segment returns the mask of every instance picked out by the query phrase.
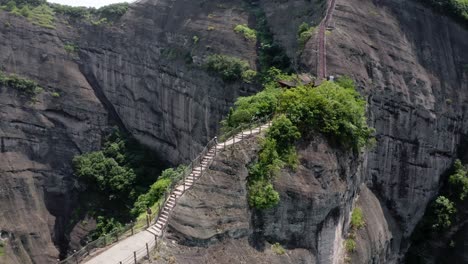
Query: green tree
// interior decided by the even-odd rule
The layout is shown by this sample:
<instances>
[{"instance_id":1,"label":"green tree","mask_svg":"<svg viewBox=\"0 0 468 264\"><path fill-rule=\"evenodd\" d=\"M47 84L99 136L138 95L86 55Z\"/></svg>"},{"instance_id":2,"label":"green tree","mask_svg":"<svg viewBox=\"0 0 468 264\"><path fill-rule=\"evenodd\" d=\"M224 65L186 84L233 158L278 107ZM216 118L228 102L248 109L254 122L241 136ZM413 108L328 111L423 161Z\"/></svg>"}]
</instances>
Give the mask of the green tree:
<instances>
[{"instance_id":1,"label":"green tree","mask_svg":"<svg viewBox=\"0 0 468 264\"><path fill-rule=\"evenodd\" d=\"M297 32L298 42L300 46L300 47L304 47L308 40L313 36L315 29L315 27L309 26L309 24L305 22L303 22L299 27Z\"/></svg>"},{"instance_id":2,"label":"green tree","mask_svg":"<svg viewBox=\"0 0 468 264\"><path fill-rule=\"evenodd\" d=\"M211 55L207 58L206 65L207 69L212 72L217 73L221 76L224 81L230 82L242 79L242 76L244 72L250 69L248 62L244 60L226 55L216 54L215 55Z\"/></svg>"},{"instance_id":3,"label":"green tree","mask_svg":"<svg viewBox=\"0 0 468 264\"><path fill-rule=\"evenodd\" d=\"M277 117L273 121L271 126L268 131L267 136L272 138L276 140L277 145L277 149L281 151L285 151L298 140L301 136L301 134L296 126L283 114L282 114Z\"/></svg>"},{"instance_id":4,"label":"green tree","mask_svg":"<svg viewBox=\"0 0 468 264\"><path fill-rule=\"evenodd\" d=\"M278 204L280 198L278 192L275 191L271 183L267 181L263 180L255 180L248 186L249 192L249 198L248 198L250 206L259 209L268 209L273 207Z\"/></svg>"},{"instance_id":5,"label":"green tree","mask_svg":"<svg viewBox=\"0 0 468 264\"><path fill-rule=\"evenodd\" d=\"M454 214L456 213L456 209L454 203L449 200L449 199L443 196L439 196L435 201L432 206L433 214L432 224L432 228L436 230L444 230L450 227L452 223L452 219Z\"/></svg>"},{"instance_id":6,"label":"green tree","mask_svg":"<svg viewBox=\"0 0 468 264\"><path fill-rule=\"evenodd\" d=\"M132 169L121 166L112 158L106 157L102 151L98 151L75 157L73 161L76 175L84 181L92 188L96 188L98 192L101 191L106 194L109 200L119 199L127 199L135 181L135 174Z\"/></svg>"},{"instance_id":7,"label":"green tree","mask_svg":"<svg viewBox=\"0 0 468 264\"><path fill-rule=\"evenodd\" d=\"M466 197L468 193L468 174L466 169L462 164L460 160L456 160L454 165L455 171L455 173L449 177L449 180L450 188L455 195L457 195L460 200L464 200Z\"/></svg>"}]
</instances>

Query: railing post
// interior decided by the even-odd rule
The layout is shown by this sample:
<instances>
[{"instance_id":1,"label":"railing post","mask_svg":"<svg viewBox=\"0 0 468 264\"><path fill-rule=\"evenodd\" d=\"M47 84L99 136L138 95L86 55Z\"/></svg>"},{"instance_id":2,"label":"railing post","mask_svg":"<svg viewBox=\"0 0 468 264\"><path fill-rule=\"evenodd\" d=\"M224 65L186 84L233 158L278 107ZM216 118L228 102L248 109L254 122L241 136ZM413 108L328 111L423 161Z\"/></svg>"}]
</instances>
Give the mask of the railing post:
<instances>
[{"instance_id":1,"label":"railing post","mask_svg":"<svg viewBox=\"0 0 468 264\"><path fill-rule=\"evenodd\" d=\"M150 255L148 245L148 243L146 243L147 256L149 260L150 259Z\"/></svg>"},{"instance_id":2,"label":"railing post","mask_svg":"<svg viewBox=\"0 0 468 264\"><path fill-rule=\"evenodd\" d=\"M116 236L116 241L119 241L119 235L117 231Z\"/></svg>"},{"instance_id":3,"label":"railing post","mask_svg":"<svg viewBox=\"0 0 468 264\"><path fill-rule=\"evenodd\" d=\"M146 216L147 228L149 228L149 215L147 214Z\"/></svg>"},{"instance_id":4,"label":"railing post","mask_svg":"<svg viewBox=\"0 0 468 264\"><path fill-rule=\"evenodd\" d=\"M135 252L134 250L134 263L137 264L136 250Z\"/></svg>"}]
</instances>

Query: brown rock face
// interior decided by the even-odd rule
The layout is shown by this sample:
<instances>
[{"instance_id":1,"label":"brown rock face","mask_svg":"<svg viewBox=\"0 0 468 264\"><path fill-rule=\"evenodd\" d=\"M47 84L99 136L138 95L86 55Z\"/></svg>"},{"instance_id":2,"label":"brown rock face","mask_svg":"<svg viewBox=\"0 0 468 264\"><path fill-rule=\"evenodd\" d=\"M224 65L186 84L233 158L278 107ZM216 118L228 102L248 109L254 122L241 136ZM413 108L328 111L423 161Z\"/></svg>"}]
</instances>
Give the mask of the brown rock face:
<instances>
[{"instance_id":1,"label":"brown rock face","mask_svg":"<svg viewBox=\"0 0 468 264\"><path fill-rule=\"evenodd\" d=\"M339 152L320 138L300 150L303 166L296 174L286 173L275 184L281 192L282 203L277 209L261 213L249 211L245 198L246 165L255 158L252 150L230 154L239 155L217 164L207 182L192 194L192 200L176 210L171 235L187 245L215 245L211 255L223 249L218 242L250 252L246 261L293 263L331 263L341 261L341 239L346 234L349 213L361 183L365 182L368 188L359 201L370 220L357 253L363 263L396 263L408 246L408 238L422 215L429 200L438 192L441 175L466 144L463 138L467 136L466 108L468 81L467 64L468 31L448 18L434 13L420 4L409 0L374 1L368 0L338 0L333 19L335 27L327 36L328 72L332 74L348 74L358 81L361 93L368 99L369 124L377 129L377 147L365 155L362 167L352 155ZM208 54L222 53L247 59L255 69L256 45L232 31L237 24L255 23L241 0L232 1L146 0L133 4L128 13L112 26L95 26L79 23L68 26L59 17L53 30L31 25L26 19L0 11L0 69L35 80L46 89L33 100L8 87L0 87L0 234L6 240L7 263L52 263L66 246L70 220L74 208L77 183L72 174L71 161L73 155L99 149L103 132L116 124L159 153L163 164L175 164L191 159L217 130L219 121L238 96L253 93L259 87L238 83L225 84L217 77L206 72L200 65ZM292 0L253 1L265 11L272 32L293 58L299 50L296 40L297 28L302 22L317 24L323 14L325 1ZM263 243L257 239L283 243L294 258L286 260L263 255L249 249ZM316 55L313 38L305 47L295 66L302 65L306 71L315 72ZM80 48L76 54L68 54L63 47L67 43L74 43ZM202 209L208 214L191 216L194 208ZM202 225L196 225L194 219L201 219Z\"/></svg>"},{"instance_id":2,"label":"brown rock face","mask_svg":"<svg viewBox=\"0 0 468 264\"><path fill-rule=\"evenodd\" d=\"M422 216L427 203L438 191L441 174L452 164L453 160L465 145L462 141L467 132L466 108L468 75L464 67L468 61L468 55L464 51L468 45L468 31L449 18L436 14L418 3L400 0L388 1L338 1L334 17L335 29L329 33L327 41L329 74L347 74L358 80L363 94L368 97L370 125L376 128L377 144L375 149L369 153L363 170L369 186L379 198L382 206L390 210L386 217L395 218L405 242ZM383 250L389 255L406 251L407 243L401 244L399 238ZM302 58L310 68L314 68L316 59L312 46L308 45Z\"/></svg>"},{"instance_id":3,"label":"brown rock face","mask_svg":"<svg viewBox=\"0 0 468 264\"><path fill-rule=\"evenodd\" d=\"M64 51L60 37L53 31L32 26L24 19L9 15L1 10L0 21L9 21L11 26L5 27L2 22L0 29L0 59L3 71L16 73L24 77L36 80L45 89L34 100L13 89L6 87L0 87L0 140L1 144L0 161L0 229L6 234L6 252L9 259L8 263L51 263L57 259L59 251L54 245L61 245L73 208L75 181L72 176L71 159L76 154L97 149L100 144L102 128L107 124L107 113L69 55ZM61 94L58 98L51 95L52 91Z\"/></svg>"},{"instance_id":4,"label":"brown rock face","mask_svg":"<svg viewBox=\"0 0 468 264\"><path fill-rule=\"evenodd\" d=\"M268 252L269 244L280 243L294 258L282 259L282 263L340 263L342 259L342 235L346 227L351 206L361 179L358 173L359 160L354 154L338 150L330 146L324 138L317 136L309 143L301 143L298 152L301 164L296 172L283 171L274 184L281 195L280 205L272 209L263 211L251 211L246 200L246 178L248 174L247 167L253 162L259 145L254 138L238 144L219 154L210 169L185 196L180 199L169 222L167 239L177 239L182 244L196 247L213 246L205 252L207 256L202 260L211 260L210 256L219 254L220 247L218 243L223 240L223 251L236 250L236 247L250 248L244 256L247 259L255 259L261 263L266 263L271 257ZM179 258L184 258L193 253L183 245L176 249L172 248L169 252ZM299 252L309 252L305 255ZM246 244L248 238L250 246ZM259 250L254 253L253 248ZM205 263L196 261L192 263Z\"/></svg>"},{"instance_id":5,"label":"brown rock face","mask_svg":"<svg viewBox=\"0 0 468 264\"><path fill-rule=\"evenodd\" d=\"M140 141L158 152L163 164L176 164L194 157L207 140L215 134L220 120L236 97L254 92L256 88L250 85L235 83L227 85L218 78L207 73L201 65L207 54L222 53L247 59L255 69L255 45L233 31L235 25L248 23L248 14L238 7L242 1L212 1L205 3L194 1L143 1L134 4L123 18L112 26L94 26L78 23L67 25L60 16L56 18L55 29L45 29L31 24L25 19L0 10L0 70L37 81L45 90L33 100L8 87L0 87L0 138L1 142L0 165L0 230L5 233L8 263L52 263L67 246L67 231L74 229L69 225L76 202L76 180L73 175L71 161L74 155L99 149L103 132L116 125L129 132ZM68 43L74 43L80 50L68 55L63 46ZM56 91L60 96L51 96ZM194 42L195 35L200 41Z\"/></svg>"}]
</instances>

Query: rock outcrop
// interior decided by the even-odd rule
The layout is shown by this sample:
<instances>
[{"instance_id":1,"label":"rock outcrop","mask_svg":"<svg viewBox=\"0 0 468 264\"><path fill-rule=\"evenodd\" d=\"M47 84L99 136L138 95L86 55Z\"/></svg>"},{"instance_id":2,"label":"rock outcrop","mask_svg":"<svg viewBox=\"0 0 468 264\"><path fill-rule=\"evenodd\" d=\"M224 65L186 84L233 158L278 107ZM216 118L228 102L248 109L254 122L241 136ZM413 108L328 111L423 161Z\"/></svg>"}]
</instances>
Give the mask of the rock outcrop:
<instances>
[{"instance_id":1,"label":"rock outcrop","mask_svg":"<svg viewBox=\"0 0 468 264\"><path fill-rule=\"evenodd\" d=\"M393 242L383 244L393 247L382 249L389 259L396 259L385 263L395 263L398 256L406 251L409 237L424 213L426 205L438 192L442 175L451 165L454 159L461 150L468 128L465 105L468 98L468 74L464 66L468 61L468 54L464 51L468 45L468 31L448 17L435 13L417 2L401 0L385 1L338 1L333 17L334 28L327 36L328 68L329 74L347 74L359 81L361 93L368 97L369 124L376 129L377 143L375 149L368 154L363 170L369 187L378 198L384 212L388 211L388 216L396 221L397 227ZM310 42L302 57L306 65L314 70L316 58Z\"/></svg>"},{"instance_id":2,"label":"rock outcrop","mask_svg":"<svg viewBox=\"0 0 468 264\"><path fill-rule=\"evenodd\" d=\"M277 207L263 211L251 211L246 200L246 180L249 164L255 161L258 144L255 138L237 144L220 153L208 171L186 195L181 198L168 223L167 238L176 240L182 244L194 247L204 247L223 242L223 250L231 250L234 244L256 249L258 253L245 255L246 258L255 258L262 263L269 259L268 253L260 254L271 244L278 243L287 249L287 253L300 249L307 253L307 262L294 262L298 259L290 258L282 263L340 263L343 259L343 238L347 228L348 217L362 179L359 172L360 161L355 153L351 153L334 148L322 137L317 134L311 142L300 142L298 149L300 164L296 172L284 170L274 183L275 188L280 192L281 200ZM186 258L187 248L182 246L177 251L173 249L169 252L177 258ZM208 254L218 255L216 250L210 249ZM203 261L209 260L211 256L206 256ZM245 243L249 240L250 246Z\"/></svg>"}]
</instances>

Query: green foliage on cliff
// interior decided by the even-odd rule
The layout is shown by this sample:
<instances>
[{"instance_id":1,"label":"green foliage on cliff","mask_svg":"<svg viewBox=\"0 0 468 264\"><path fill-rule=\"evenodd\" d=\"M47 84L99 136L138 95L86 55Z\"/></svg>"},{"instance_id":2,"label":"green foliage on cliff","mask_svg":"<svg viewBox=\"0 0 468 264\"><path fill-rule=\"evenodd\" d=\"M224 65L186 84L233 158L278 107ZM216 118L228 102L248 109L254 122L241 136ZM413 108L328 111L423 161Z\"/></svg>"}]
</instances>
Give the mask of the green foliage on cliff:
<instances>
[{"instance_id":1,"label":"green foliage on cliff","mask_svg":"<svg viewBox=\"0 0 468 264\"><path fill-rule=\"evenodd\" d=\"M428 0L430 1L424 0L419 0L422 2L430 4L430 5L438 11L444 13L446 13L453 16L463 20L466 21L464 22L468 21L468 0Z\"/></svg>"},{"instance_id":2,"label":"green foliage on cliff","mask_svg":"<svg viewBox=\"0 0 468 264\"><path fill-rule=\"evenodd\" d=\"M274 119L272 125L268 131L266 137L262 143L258 161L252 165L249 171L248 192L249 190L249 204L253 207L260 209L266 209L274 207L279 201L279 194L275 191L271 182L279 175L282 168L287 165L295 170L298 163L295 146L295 142L299 139L301 135L296 126L283 114Z\"/></svg>"},{"instance_id":3,"label":"green foliage on cliff","mask_svg":"<svg viewBox=\"0 0 468 264\"><path fill-rule=\"evenodd\" d=\"M351 219L351 228L357 230L365 226L365 222L363 215L362 210L360 207L355 207L352 212Z\"/></svg>"},{"instance_id":4,"label":"green foliage on cliff","mask_svg":"<svg viewBox=\"0 0 468 264\"><path fill-rule=\"evenodd\" d=\"M180 166L175 169L171 168L164 170L161 175L155 183L154 182L146 193L140 195L136 201L132 210L132 215L137 216L145 212L147 208L151 207L163 197L164 193L172 183L179 181L182 174L185 169L185 166Z\"/></svg>"},{"instance_id":5,"label":"green foliage on cliff","mask_svg":"<svg viewBox=\"0 0 468 264\"><path fill-rule=\"evenodd\" d=\"M264 12L261 8L256 7L252 7L251 10L254 15L256 19L256 25L257 37L259 45L258 52L259 59L258 60L261 75L266 74L269 69L273 67L287 73L292 73L291 61L286 52L279 42L275 40L273 35L269 27L268 22L266 16Z\"/></svg>"},{"instance_id":6,"label":"green foliage on cliff","mask_svg":"<svg viewBox=\"0 0 468 264\"><path fill-rule=\"evenodd\" d=\"M98 228L93 235L94 239L106 233L112 225L119 227L116 223L124 223L132 219L132 209L139 196L145 193L150 189L150 185L155 182L160 172L159 164L159 160L152 151L144 147L133 139L124 137L119 132L115 132L106 138L102 150L83 154L75 157L73 161L75 174L87 189L81 194L82 204L86 205L86 210L98 220Z\"/></svg>"},{"instance_id":7,"label":"green foliage on cliff","mask_svg":"<svg viewBox=\"0 0 468 264\"><path fill-rule=\"evenodd\" d=\"M348 253L351 253L355 251L357 246L355 239L351 238L347 238L345 241L345 248Z\"/></svg>"},{"instance_id":8,"label":"green foliage on cliff","mask_svg":"<svg viewBox=\"0 0 468 264\"><path fill-rule=\"evenodd\" d=\"M3 242L1 240L0 243L0 257L1 257L5 255L5 248L3 247L5 247Z\"/></svg>"},{"instance_id":9,"label":"green foliage on cliff","mask_svg":"<svg viewBox=\"0 0 468 264\"><path fill-rule=\"evenodd\" d=\"M468 193L468 173L467 169L463 166L460 160L456 160L456 161L454 165L455 172L449 177L449 182L451 191L453 195L458 197L459 199L463 201L466 197Z\"/></svg>"},{"instance_id":10,"label":"green foliage on cliff","mask_svg":"<svg viewBox=\"0 0 468 264\"><path fill-rule=\"evenodd\" d=\"M335 82L325 82L318 87L302 86L289 89L281 89L276 80L295 80L296 75L285 75L273 68L265 76L264 80L268 81L264 90L252 96L238 98L233 109L222 123L222 131L228 131L240 126L246 126L253 121L258 120L275 115L273 122L266 135L266 139L262 142L258 161L252 165L249 171L249 202L252 207L266 209L275 206L279 200L279 196L272 186L272 181L280 172L283 167L287 166L295 171L299 163L295 145L297 140L302 137L307 138L311 137L315 131L325 135L332 141L347 149L359 150L372 142L374 130L367 126L365 112L366 102L357 92L353 81L348 78L340 78Z\"/></svg>"},{"instance_id":11,"label":"green foliage on cliff","mask_svg":"<svg viewBox=\"0 0 468 264\"><path fill-rule=\"evenodd\" d=\"M0 6L4 9L16 15L25 17L34 24L47 28L55 28L54 24L55 14L61 14L75 20L79 20L86 21L92 24L97 25L105 23L110 23L117 20L127 12L129 8L129 3L118 3L105 6L98 9L83 7L75 7L52 3L47 3L46 1L38 0L0 0Z\"/></svg>"},{"instance_id":12,"label":"green foliage on cliff","mask_svg":"<svg viewBox=\"0 0 468 264\"><path fill-rule=\"evenodd\" d=\"M368 127L366 122L365 109L366 103L354 89L342 87L337 83L329 82L325 82L317 88L311 89L304 87L300 87L285 91L280 98L279 112L285 113L288 117L299 129L304 136L310 135L311 131L318 131L344 146L359 149L369 144L371 140L374 130Z\"/></svg>"},{"instance_id":13,"label":"green foliage on cliff","mask_svg":"<svg viewBox=\"0 0 468 264\"><path fill-rule=\"evenodd\" d=\"M206 66L209 71L219 74L224 81L229 82L244 79L245 77L244 81L249 82L253 81L251 80L254 71L251 70L249 65L247 61L238 58L219 54L209 55L206 62Z\"/></svg>"},{"instance_id":14,"label":"green foliage on cliff","mask_svg":"<svg viewBox=\"0 0 468 264\"><path fill-rule=\"evenodd\" d=\"M297 34L297 39L300 46L301 47L303 48L307 42L312 36L315 30L315 27L309 25L308 23L304 22L299 26Z\"/></svg>"},{"instance_id":15,"label":"green foliage on cliff","mask_svg":"<svg viewBox=\"0 0 468 264\"><path fill-rule=\"evenodd\" d=\"M32 97L43 91L43 88L41 87L35 82L31 80L17 76L18 75L8 75L0 71L0 85L15 89L28 96Z\"/></svg>"},{"instance_id":16,"label":"green foliage on cliff","mask_svg":"<svg viewBox=\"0 0 468 264\"><path fill-rule=\"evenodd\" d=\"M116 155L107 155L107 150L118 144L113 143L103 151L93 152L76 157L73 161L75 169L75 174L89 186L96 191L107 195L107 197L110 201L115 200L115 202L125 202L134 191L133 187L134 185L136 176L133 170L123 164L125 157L118 149Z\"/></svg>"},{"instance_id":17,"label":"green foliage on cliff","mask_svg":"<svg viewBox=\"0 0 468 264\"><path fill-rule=\"evenodd\" d=\"M253 29L250 28L246 25L237 25L234 29L235 32L243 35L245 38L246 39L253 42L256 42L257 38L257 32Z\"/></svg>"},{"instance_id":18,"label":"green foliage on cliff","mask_svg":"<svg viewBox=\"0 0 468 264\"><path fill-rule=\"evenodd\" d=\"M264 90L252 96L238 98L233 109L229 114L226 120L222 123L225 130L274 114L284 114L300 132L304 137L311 136L314 132L320 132L325 135L331 140L338 143L347 148L353 148L357 150L372 143L374 129L367 126L365 112L366 102L355 89L354 83L351 79L343 77L334 82L325 82L318 87L302 86L285 90L280 88L274 80L266 84ZM282 78L272 77L272 80L283 79L284 75L278 75ZM288 77L294 79L294 75Z\"/></svg>"},{"instance_id":19,"label":"green foliage on cliff","mask_svg":"<svg viewBox=\"0 0 468 264\"><path fill-rule=\"evenodd\" d=\"M345 241L345 248L348 253L353 253L356 249L357 245L356 241L357 231L365 226L365 222L361 207L355 207L351 213L350 230Z\"/></svg>"},{"instance_id":20,"label":"green foliage on cliff","mask_svg":"<svg viewBox=\"0 0 468 264\"><path fill-rule=\"evenodd\" d=\"M284 248L278 243L275 243L271 245L271 249L275 254L280 255L284 255L286 252Z\"/></svg>"},{"instance_id":21,"label":"green foliage on cliff","mask_svg":"<svg viewBox=\"0 0 468 264\"><path fill-rule=\"evenodd\" d=\"M54 28L54 12L52 8L48 5L44 3L37 6L33 0L34 3L28 3L28 1L19 2L12 1L8 1L2 8L12 13L13 14L27 18L30 22L36 25L47 28Z\"/></svg>"},{"instance_id":22,"label":"green foliage on cliff","mask_svg":"<svg viewBox=\"0 0 468 264\"><path fill-rule=\"evenodd\" d=\"M68 43L64 45L64 48L66 52L70 54L73 54L79 51L77 50L79 49L77 45L73 43Z\"/></svg>"},{"instance_id":23,"label":"green foliage on cliff","mask_svg":"<svg viewBox=\"0 0 468 264\"><path fill-rule=\"evenodd\" d=\"M113 21L118 19L122 16L127 12L129 8L129 4L127 3L115 3L117 4L112 4L98 8L96 12L92 12L99 16L100 19L105 18L109 21Z\"/></svg>"},{"instance_id":24,"label":"green foliage on cliff","mask_svg":"<svg viewBox=\"0 0 468 264\"><path fill-rule=\"evenodd\" d=\"M439 196L434 202L431 207L432 212L433 216L432 221L432 228L439 231L444 230L450 227L452 223L454 215L457 211L453 202L452 202L447 198L443 196Z\"/></svg>"}]
</instances>

